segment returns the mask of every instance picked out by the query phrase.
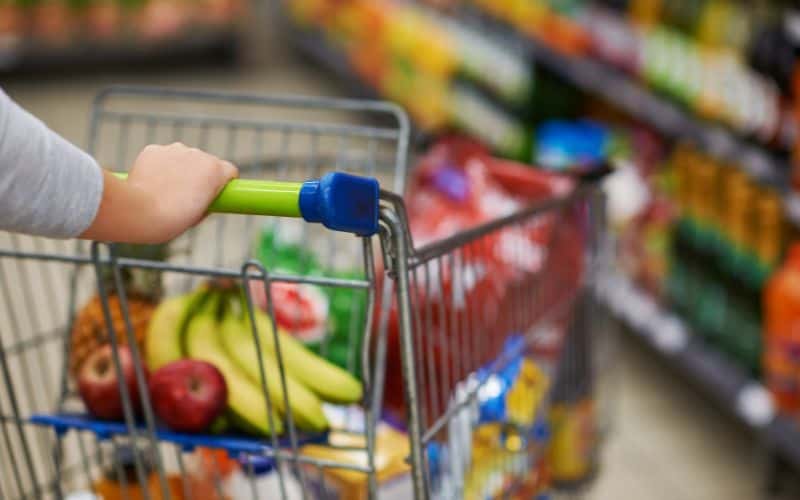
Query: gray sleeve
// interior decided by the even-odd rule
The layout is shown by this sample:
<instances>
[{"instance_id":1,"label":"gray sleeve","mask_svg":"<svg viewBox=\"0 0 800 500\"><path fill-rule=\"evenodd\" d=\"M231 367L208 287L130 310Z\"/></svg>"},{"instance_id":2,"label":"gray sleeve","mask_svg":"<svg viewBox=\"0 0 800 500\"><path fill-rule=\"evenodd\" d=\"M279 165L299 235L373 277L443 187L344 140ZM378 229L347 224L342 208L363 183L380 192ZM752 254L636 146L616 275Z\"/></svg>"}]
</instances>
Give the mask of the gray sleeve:
<instances>
[{"instance_id":1,"label":"gray sleeve","mask_svg":"<svg viewBox=\"0 0 800 500\"><path fill-rule=\"evenodd\" d=\"M101 169L93 158L49 129L40 121L17 105L0 88L0 230L25 233L56 238L68 238L80 235L93 221L99 207L103 190L103 178Z\"/></svg>"}]
</instances>

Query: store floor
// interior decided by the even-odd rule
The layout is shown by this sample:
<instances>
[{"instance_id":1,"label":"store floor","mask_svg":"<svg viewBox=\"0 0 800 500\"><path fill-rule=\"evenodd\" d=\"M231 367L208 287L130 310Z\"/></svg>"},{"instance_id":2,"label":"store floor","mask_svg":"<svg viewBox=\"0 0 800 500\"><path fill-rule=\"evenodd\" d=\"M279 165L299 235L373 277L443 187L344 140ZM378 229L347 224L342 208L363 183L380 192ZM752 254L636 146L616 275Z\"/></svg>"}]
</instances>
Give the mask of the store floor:
<instances>
[{"instance_id":1,"label":"store floor","mask_svg":"<svg viewBox=\"0 0 800 500\"><path fill-rule=\"evenodd\" d=\"M636 339L623 334L618 345L619 373L615 374L618 393L613 429L602 457L602 467L597 483L589 496L591 500L621 499L654 500L750 500L763 498L763 460L755 448L753 438L746 429L719 412L706 398L692 389L666 365Z\"/></svg>"},{"instance_id":2,"label":"store floor","mask_svg":"<svg viewBox=\"0 0 800 500\"><path fill-rule=\"evenodd\" d=\"M676 500L749 500L760 498L762 478L758 457L754 455L751 437L742 429L717 413L703 398L685 387L684 383L640 347L628 344L623 336L619 358L617 418L614 431L604 452L602 471L589 499ZM325 73L303 64L277 44L264 43L266 48L251 52L246 65L237 69L214 67L177 70L158 73L98 74L66 77L11 79L2 84L10 95L60 133L78 144L85 145L90 101L96 90L113 83L161 84L171 86L213 88L238 91L319 94L342 94L343 87L330 81Z\"/></svg>"}]
</instances>

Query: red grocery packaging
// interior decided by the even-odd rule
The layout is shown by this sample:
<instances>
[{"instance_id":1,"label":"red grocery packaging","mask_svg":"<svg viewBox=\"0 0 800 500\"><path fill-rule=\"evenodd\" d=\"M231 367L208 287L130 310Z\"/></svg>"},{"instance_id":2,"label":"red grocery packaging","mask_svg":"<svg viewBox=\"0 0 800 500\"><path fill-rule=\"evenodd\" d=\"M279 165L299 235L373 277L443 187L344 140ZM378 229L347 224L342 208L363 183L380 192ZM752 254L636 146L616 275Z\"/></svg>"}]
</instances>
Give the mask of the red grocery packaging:
<instances>
[{"instance_id":1,"label":"red grocery packaging","mask_svg":"<svg viewBox=\"0 0 800 500\"><path fill-rule=\"evenodd\" d=\"M466 245L417 267L410 277L412 301L418 376L430 393L422 396L427 416L432 417L445 407L455 385L497 355L507 335L542 316L552 304L577 289L582 270L583 244L579 213L558 213L549 211L481 237ZM572 179L542 171L515 162L493 158L485 147L471 140L460 137L450 137L437 143L416 163L405 200L414 247L420 248L480 225L515 213L532 204L568 195L576 186ZM388 321L389 349L387 357L386 407L396 420L405 418L396 307L393 303ZM524 304L520 301L535 285L539 287L542 297ZM525 307L526 319L520 318L521 307Z\"/></svg>"}]
</instances>

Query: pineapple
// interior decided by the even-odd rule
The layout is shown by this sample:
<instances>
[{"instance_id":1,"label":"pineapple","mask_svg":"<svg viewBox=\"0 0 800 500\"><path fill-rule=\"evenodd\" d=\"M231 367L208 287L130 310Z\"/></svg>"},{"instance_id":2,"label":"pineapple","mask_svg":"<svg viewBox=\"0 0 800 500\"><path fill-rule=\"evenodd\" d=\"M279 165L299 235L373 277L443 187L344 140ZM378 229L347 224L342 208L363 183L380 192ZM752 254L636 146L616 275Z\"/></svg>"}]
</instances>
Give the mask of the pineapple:
<instances>
[{"instance_id":1,"label":"pineapple","mask_svg":"<svg viewBox=\"0 0 800 500\"><path fill-rule=\"evenodd\" d=\"M149 322L162 294L161 272L147 269L126 268L121 271L132 329L141 354ZM71 375L76 376L81 366L88 356L98 348L110 342L108 331L103 313L101 297L96 293L77 313L70 335L69 367ZM119 296L114 285L113 276L109 270L107 275L103 276L115 333L120 344L127 344L128 339ZM167 256L167 245L117 245L116 256L162 262Z\"/></svg>"}]
</instances>

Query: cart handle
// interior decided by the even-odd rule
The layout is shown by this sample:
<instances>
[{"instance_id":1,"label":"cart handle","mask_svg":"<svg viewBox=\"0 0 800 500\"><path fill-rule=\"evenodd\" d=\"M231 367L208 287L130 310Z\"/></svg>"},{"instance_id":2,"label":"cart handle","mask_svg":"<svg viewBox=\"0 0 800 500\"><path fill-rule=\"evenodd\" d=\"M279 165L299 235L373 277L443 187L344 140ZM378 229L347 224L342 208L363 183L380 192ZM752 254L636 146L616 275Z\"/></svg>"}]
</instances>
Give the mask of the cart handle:
<instances>
[{"instance_id":1,"label":"cart handle","mask_svg":"<svg viewBox=\"0 0 800 500\"><path fill-rule=\"evenodd\" d=\"M331 172L318 179L301 182L289 182L243 179L234 179L227 184L209 207L209 212L288 217L301 217L308 222L319 223L332 230L352 233L362 236L371 236L378 231L379 199L379 183L375 178L356 176L339 172ZM127 179L127 173L114 173L121 179Z\"/></svg>"}]
</instances>

